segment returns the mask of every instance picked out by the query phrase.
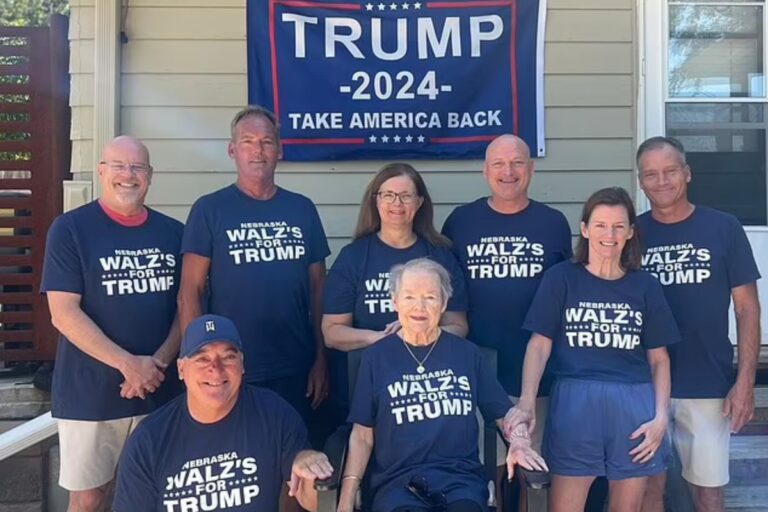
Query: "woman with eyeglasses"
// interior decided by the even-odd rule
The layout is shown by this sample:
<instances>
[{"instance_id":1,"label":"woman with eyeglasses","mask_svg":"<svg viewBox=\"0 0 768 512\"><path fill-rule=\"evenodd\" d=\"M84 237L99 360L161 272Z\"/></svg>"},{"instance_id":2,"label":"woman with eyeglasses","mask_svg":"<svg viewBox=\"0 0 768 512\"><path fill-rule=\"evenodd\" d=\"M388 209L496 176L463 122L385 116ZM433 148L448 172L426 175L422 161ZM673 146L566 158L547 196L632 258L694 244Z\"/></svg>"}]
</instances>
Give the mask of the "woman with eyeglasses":
<instances>
[{"instance_id":1,"label":"woman with eyeglasses","mask_svg":"<svg viewBox=\"0 0 768 512\"><path fill-rule=\"evenodd\" d=\"M363 352L348 421L353 424L343 473L338 512L351 512L364 474L370 474L370 500L365 500L365 510L375 512L487 512L488 490L478 452L478 410L488 421L495 421L510 442L507 459L510 475L515 464L539 471L546 468L542 459L531 447L530 439L524 427L514 430L505 429L504 417L512 408L512 403L476 345L441 328L438 323L445 311L452 293L450 275L441 265L428 258L419 258L396 266L391 270L389 291L399 320L399 330L385 336Z\"/></svg>"},{"instance_id":2,"label":"woman with eyeglasses","mask_svg":"<svg viewBox=\"0 0 768 512\"><path fill-rule=\"evenodd\" d=\"M433 225L433 204L422 177L411 165L404 163L391 163L380 169L365 189L352 242L341 250L328 275L325 288L322 328L326 346L346 353L371 346L385 336L398 330L399 325L389 293L389 271L394 265L404 263L414 258L427 257L443 265L450 273L454 294L440 320L440 328L462 337L468 333L466 311L468 306L463 274L457 261L449 249L450 241L436 231ZM332 399L345 410L347 396L346 358L332 353Z\"/></svg>"}]
</instances>

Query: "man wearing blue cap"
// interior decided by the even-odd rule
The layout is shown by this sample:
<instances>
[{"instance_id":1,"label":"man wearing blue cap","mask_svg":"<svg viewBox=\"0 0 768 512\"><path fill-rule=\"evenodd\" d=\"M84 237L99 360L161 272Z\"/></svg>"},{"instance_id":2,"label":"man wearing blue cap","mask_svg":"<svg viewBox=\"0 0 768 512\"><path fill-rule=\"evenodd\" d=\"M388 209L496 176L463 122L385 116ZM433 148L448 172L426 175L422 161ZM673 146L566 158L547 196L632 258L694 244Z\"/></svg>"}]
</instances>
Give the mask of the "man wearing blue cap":
<instances>
[{"instance_id":1,"label":"man wearing blue cap","mask_svg":"<svg viewBox=\"0 0 768 512\"><path fill-rule=\"evenodd\" d=\"M286 402L271 390L241 385L244 371L241 339L235 326L229 319L215 315L205 315L194 320L186 330L177 363L180 377L186 384L187 392L153 414L142 423L128 441L118 468L117 488L113 508L116 512L150 511L175 512L198 510L228 510L270 512L277 511L282 482L289 481L289 494L296 497L305 509L314 510L316 499L311 483L316 479L329 477L333 470L325 454L308 449L306 430L297 412Z\"/></svg>"}]
</instances>

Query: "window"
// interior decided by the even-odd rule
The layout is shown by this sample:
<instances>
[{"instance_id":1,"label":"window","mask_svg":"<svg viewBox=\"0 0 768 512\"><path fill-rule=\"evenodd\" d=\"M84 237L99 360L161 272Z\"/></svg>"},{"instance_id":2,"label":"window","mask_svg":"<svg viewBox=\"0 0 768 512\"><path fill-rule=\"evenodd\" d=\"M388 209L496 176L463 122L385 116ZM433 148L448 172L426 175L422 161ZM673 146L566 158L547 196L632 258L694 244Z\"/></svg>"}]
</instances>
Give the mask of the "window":
<instances>
[{"instance_id":1,"label":"window","mask_svg":"<svg viewBox=\"0 0 768 512\"><path fill-rule=\"evenodd\" d=\"M768 209L766 175L766 127L765 24L765 1L749 1L741 0L715 1L711 0L685 1L669 0L666 4L666 66L663 73L664 89L663 127L666 134L679 138L684 145L694 174L689 193L693 202L707 205L733 213L746 225L768 225Z\"/></svg>"}]
</instances>

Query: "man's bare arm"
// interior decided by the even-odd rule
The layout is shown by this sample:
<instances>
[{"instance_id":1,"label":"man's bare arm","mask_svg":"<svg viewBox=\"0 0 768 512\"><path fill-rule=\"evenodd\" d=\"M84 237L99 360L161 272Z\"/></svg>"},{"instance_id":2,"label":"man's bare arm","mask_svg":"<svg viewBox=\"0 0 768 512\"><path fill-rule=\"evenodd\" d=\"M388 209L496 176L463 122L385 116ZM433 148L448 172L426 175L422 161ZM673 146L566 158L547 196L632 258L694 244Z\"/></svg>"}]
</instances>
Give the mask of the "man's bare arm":
<instances>
[{"instance_id":1,"label":"man's bare arm","mask_svg":"<svg viewBox=\"0 0 768 512\"><path fill-rule=\"evenodd\" d=\"M137 390L137 394L143 399L146 391L153 392L164 378L163 371L166 364L150 356L139 356L131 354L108 338L104 333L80 307L81 295L75 293L59 291L48 291L47 296L53 325L72 343L88 355L121 372L130 386Z\"/></svg>"},{"instance_id":2,"label":"man's bare arm","mask_svg":"<svg viewBox=\"0 0 768 512\"><path fill-rule=\"evenodd\" d=\"M311 398L311 408L316 408L328 397L329 383L329 378L326 351L321 324L323 316L323 292L326 273L325 261L312 263L309 267L310 303L310 312L315 344L315 361L309 372L307 384L306 396Z\"/></svg>"},{"instance_id":3,"label":"man's bare arm","mask_svg":"<svg viewBox=\"0 0 768 512\"><path fill-rule=\"evenodd\" d=\"M210 258L191 253L185 253L183 258L181 282L177 300L180 332L182 336L189 324L196 318L202 315L201 301L206 288L206 284L210 267Z\"/></svg>"},{"instance_id":4,"label":"man's bare arm","mask_svg":"<svg viewBox=\"0 0 768 512\"><path fill-rule=\"evenodd\" d=\"M754 391L755 377L760 347L760 306L755 282L732 288L732 295L736 320L738 357L738 371L736 381L726 397L723 411L725 415L730 415L732 423L731 427L733 432L738 432L754 415Z\"/></svg>"}]
</instances>

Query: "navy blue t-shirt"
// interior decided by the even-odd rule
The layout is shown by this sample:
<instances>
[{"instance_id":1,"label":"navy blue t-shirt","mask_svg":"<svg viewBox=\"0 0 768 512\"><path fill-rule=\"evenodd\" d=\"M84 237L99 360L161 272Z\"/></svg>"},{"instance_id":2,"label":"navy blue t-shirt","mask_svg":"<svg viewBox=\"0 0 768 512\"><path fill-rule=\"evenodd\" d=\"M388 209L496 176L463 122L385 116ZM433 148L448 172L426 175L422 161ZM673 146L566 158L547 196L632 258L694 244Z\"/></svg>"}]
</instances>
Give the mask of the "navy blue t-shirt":
<instances>
[{"instance_id":1,"label":"navy blue t-shirt","mask_svg":"<svg viewBox=\"0 0 768 512\"><path fill-rule=\"evenodd\" d=\"M552 369L556 379L566 378L631 383L651 382L650 368L645 351L677 343L680 338L674 319L657 280L643 271L630 271L618 280L606 280L592 274L581 264L568 261L556 265L546 272L524 322L524 328L552 339Z\"/></svg>"},{"instance_id":2,"label":"navy blue t-shirt","mask_svg":"<svg viewBox=\"0 0 768 512\"><path fill-rule=\"evenodd\" d=\"M638 217L637 226L646 249L643 259L643 269L655 275L660 281L681 333L683 342L670 348L672 384L672 396L676 398L723 398L734 384L733 349L728 336L728 313L732 288L754 282L760 277L748 239L738 220L731 215L703 206L697 206L692 214L681 222L666 224L655 221L649 212Z\"/></svg>"},{"instance_id":3,"label":"navy blue t-shirt","mask_svg":"<svg viewBox=\"0 0 768 512\"><path fill-rule=\"evenodd\" d=\"M146 222L136 227L123 226L111 219L95 201L57 217L48 232L41 292L57 291L81 294L80 307L110 340L134 355L152 355L166 339L176 313L176 299L180 274L180 249L183 226L179 222L149 208ZM156 407L157 393L149 395L147 399L124 399L119 396L123 375L117 370L89 356L64 337L60 335L53 378L52 415L58 418L96 421L114 419L146 414Z\"/></svg>"},{"instance_id":4,"label":"navy blue t-shirt","mask_svg":"<svg viewBox=\"0 0 768 512\"><path fill-rule=\"evenodd\" d=\"M389 291L389 273L392 267L417 258L428 257L445 267L451 275L453 294L447 305L447 311L465 312L468 307L464 276L457 261L448 248L434 246L422 238L408 248L394 248L386 244L374 233L356 240L342 248L326 279L324 297L324 314L354 314L352 327L380 331L397 318ZM333 351L330 358L332 367L332 398L344 407L347 401L347 354Z\"/></svg>"},{"instance_id":5,"label":"navy blue t-shirt","mask_svg":"<svg viewBox=\"0 0 768 512\"><path fill-rule=\"evenodd\" d=\"M468 313L469 331L468 339L480 345L498 350L498 377L509 394L519 396L521 391L522 369L525 352L530 333L521 327L545 270L558 262L569 259L572 253L570 228L563 214L557 210L532 200L524 210L513 214L498 213L489 206L487 198L481 198L473 202L456 208L448 217L443 227L443 233L453 241L452 249L465 272L470 306ZM539 389L540 397L548 395L551 383L550 373L546 372Z\"/></svg>"},{"instance_id":6,"label":"navy blue t-shirt","mask_svg":"<svg viewBox=\"0 0 768 512\"><path fill-rule=\"evenodd\" d=\"M353 327L362 329L383 330L387 324L398 319L389 292L389 272L392 267L417 258L428 257L445 267L450 274L454 293L447 306L447 311L466 311L468 306L464 276L455 258L448 248L436 247L420 237L412 246L403 249L391 247L380 240L377 234L370 234L347 245L341 250L330 271L326 280L324 300L324 314L353 314Z\"/></svg>"},{"instance_id":7,"label":"navy blue t-shirt","mask_svg":"<svg viewBox=\"0 0 768 512\"><path fill-rule=\"evenodd\" d=\"M291 406L272 391L244 385L235 407L226 417L213 424L199 423L189 415L186 394L164 406L142 422L128 440L118 465L117 484L113 508L117 512L184 512L192 510L233 510L255 512L273 512L277 510L281 487L290 477L293 460L298 452L308 447L306 430L299 416Z\"/></svg>"},{"instance_id":8,"label":"navy blue t-shirt","mask_svg":"<svg viewBox=\"0 0 768 512\"><path fill-rule=\"evenodd\" d=\"M430 488L444 492L450 502L468 498L483 506L486 499L486 489L478 454L478 425L475 412L478 406L485 418L495 420L503 417L512 405L504 390L486 364L478 349L468 341L443 331L424 364L425 373L417 373L417 364L398 335L392 334L364 350L348 421L374 428L374 451L369 464L374 512L391 510L401 505L422 505L405 487L415 474L425 477ZM433 346L411 347L415 357L422 361Z\"/></svg>"},{"instance_id":9,"label":"navy blue t-shirt","mask_svg":"<svg viewBox=\"0 0 768 512\"><path fill-rule=\"evenodd\" d=\"M279 188L270 200L255 200L232 185L198 199L192 207L184 233L182 252L196 254L210 259L208 312L228 317L236 324L243 340L247 382L256 382L306 373L314 360L316 349L310 314L310 290L308 270L311 264L323 261L330 252L317 209L307 197Z\"/></svg>"}]
</instances>

